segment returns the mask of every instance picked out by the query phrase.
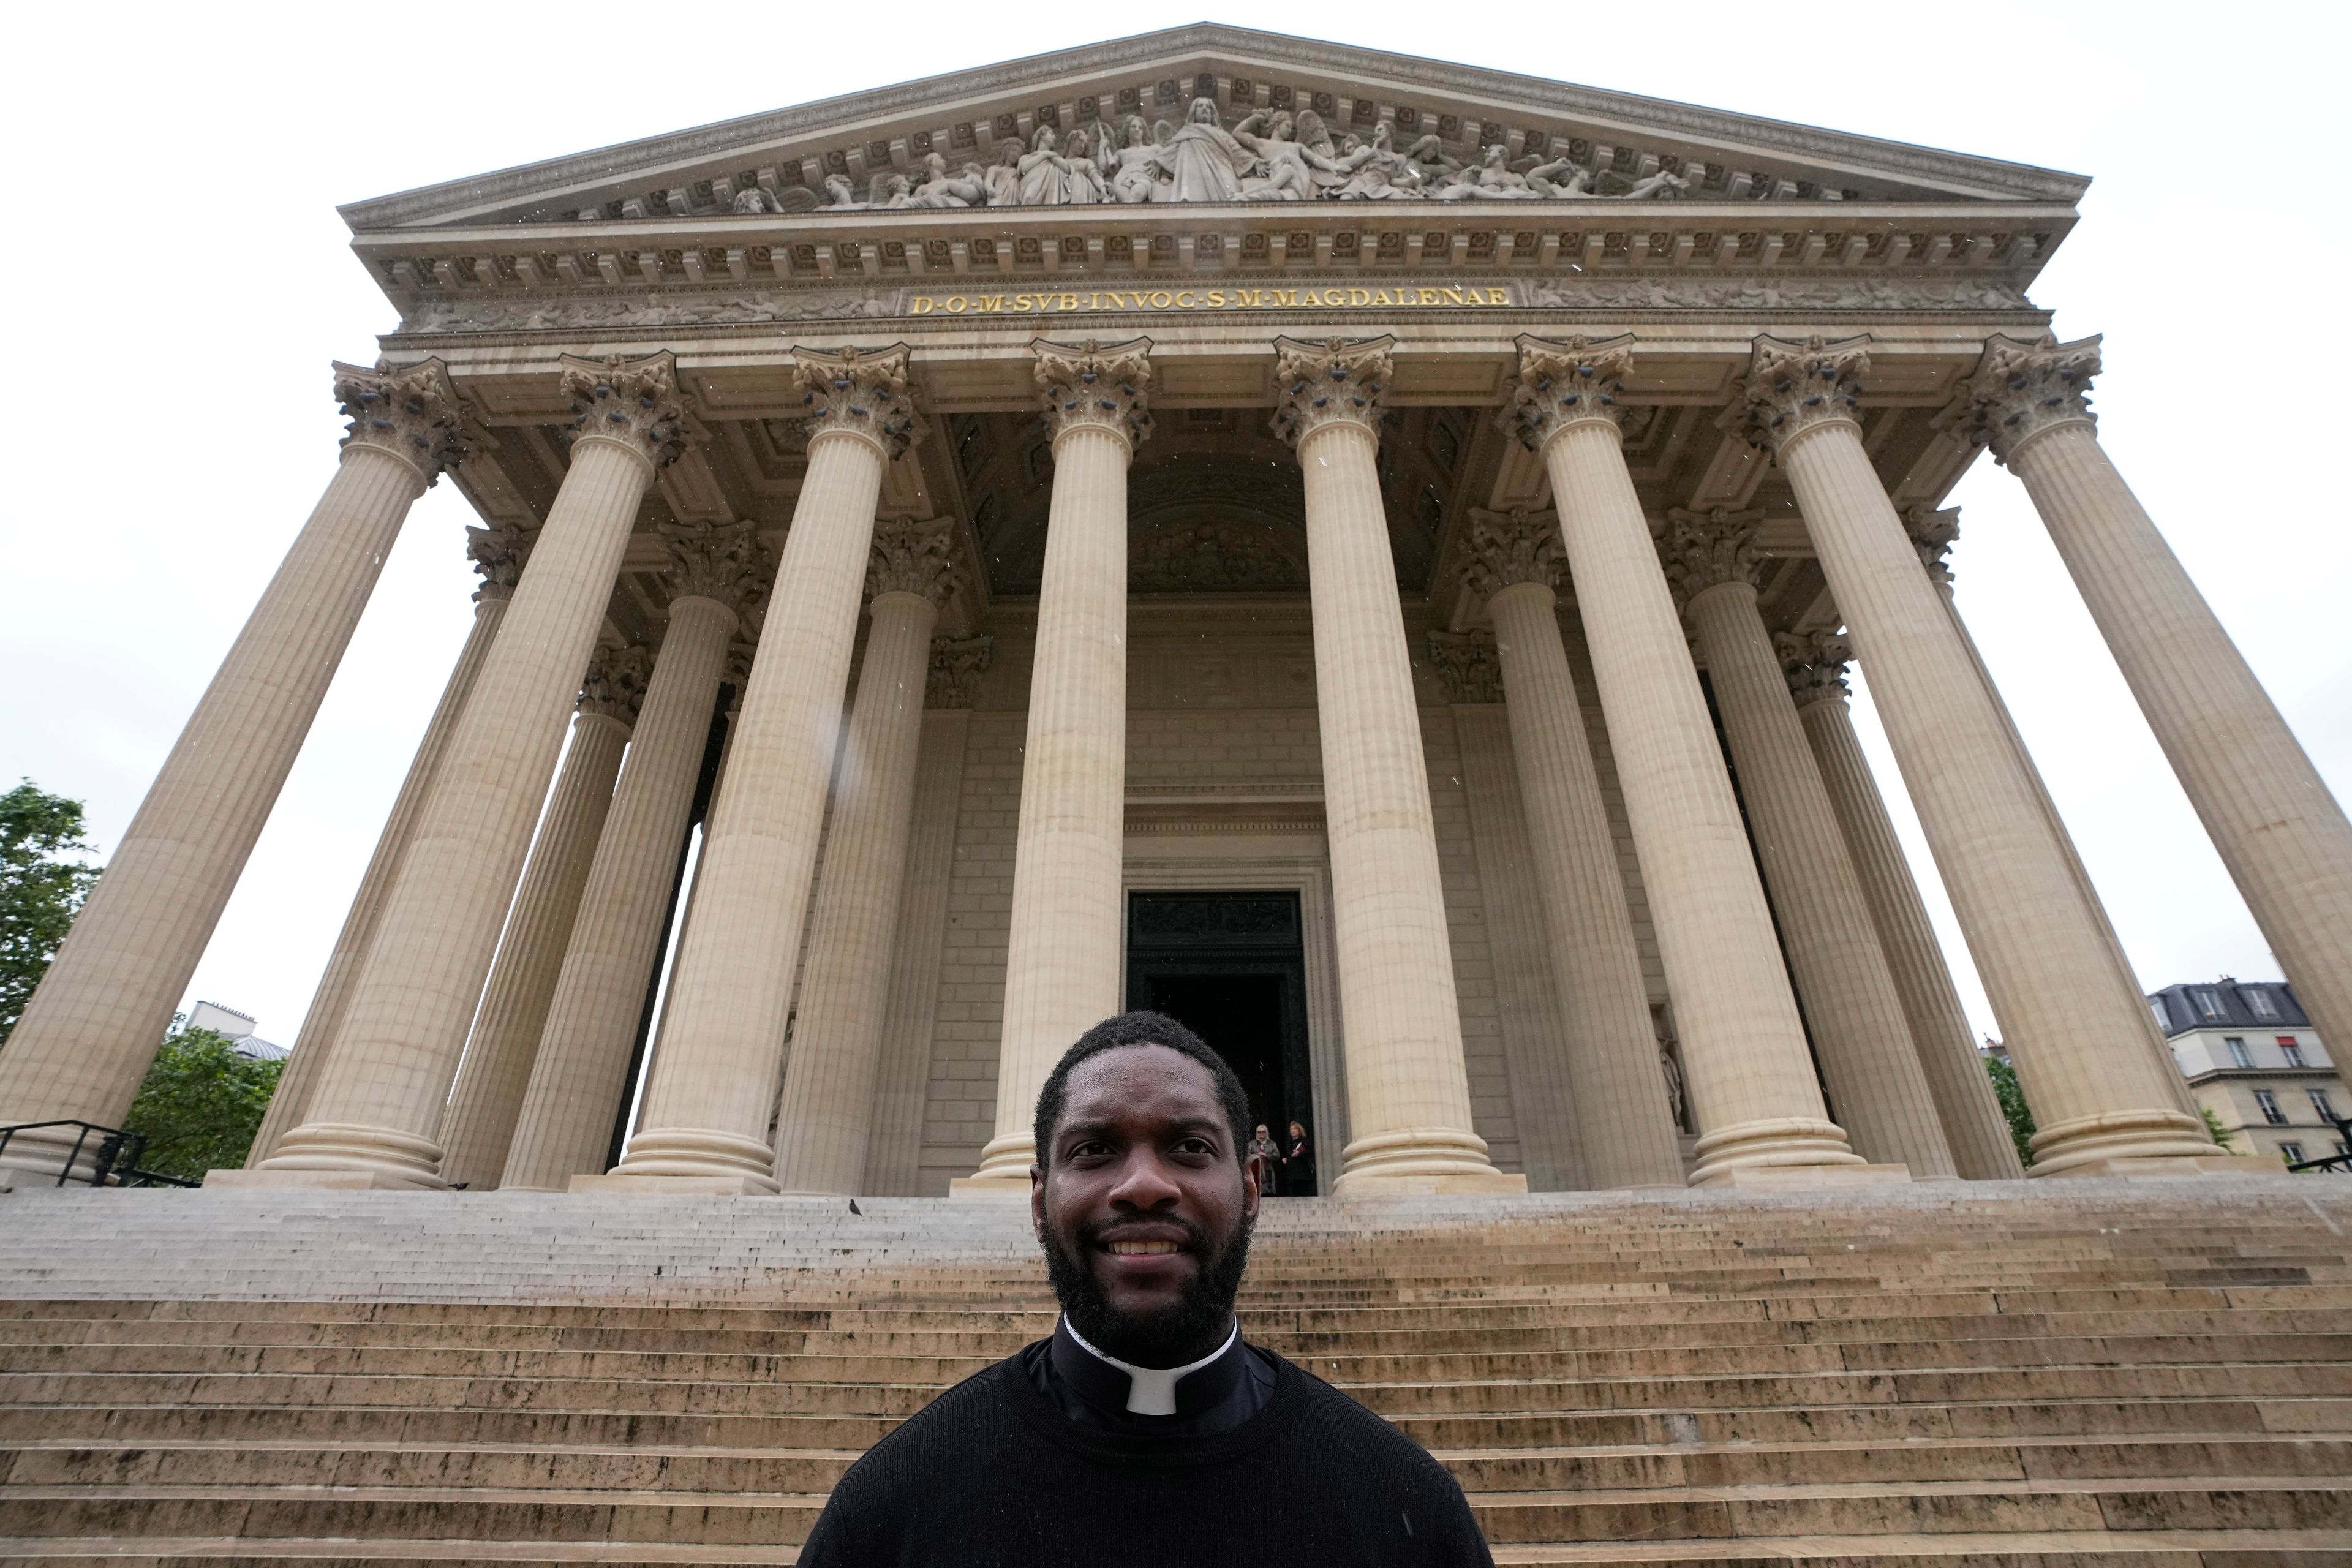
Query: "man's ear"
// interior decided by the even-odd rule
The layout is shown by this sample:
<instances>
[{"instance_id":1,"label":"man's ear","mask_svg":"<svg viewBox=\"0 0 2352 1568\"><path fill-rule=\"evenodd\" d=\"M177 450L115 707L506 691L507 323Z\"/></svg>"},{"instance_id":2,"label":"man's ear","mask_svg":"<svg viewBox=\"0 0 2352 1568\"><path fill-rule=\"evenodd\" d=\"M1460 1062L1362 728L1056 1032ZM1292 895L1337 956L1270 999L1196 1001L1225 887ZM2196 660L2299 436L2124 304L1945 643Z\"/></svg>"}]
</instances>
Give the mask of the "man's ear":
<instances>
[{"instance_id":1,"label":"man's ear","mask_svg":"<svg viewBox=\"0 0 2352 1568\"><path fill-rule=\"evenodd\" d=\"M1244 1217L1254 1222L1259 1212L1264 1170L1263 1156L1253 1153L1244 1158L1243 1164L1244 1186Z\"/></svg>"},{"instance_id":2,"label":"man's ear","mask_svg":"<svg viewBox=\"0 0 2352 1568\"><path fill-rule=\"evenodd\" d=\"M1031 1205L1034 1234L1042 1239L1045 1225L1045 1184L1043 1163L1033 1163L1029 1172L1031 1183Z\"/></svg>"}]
</instances>

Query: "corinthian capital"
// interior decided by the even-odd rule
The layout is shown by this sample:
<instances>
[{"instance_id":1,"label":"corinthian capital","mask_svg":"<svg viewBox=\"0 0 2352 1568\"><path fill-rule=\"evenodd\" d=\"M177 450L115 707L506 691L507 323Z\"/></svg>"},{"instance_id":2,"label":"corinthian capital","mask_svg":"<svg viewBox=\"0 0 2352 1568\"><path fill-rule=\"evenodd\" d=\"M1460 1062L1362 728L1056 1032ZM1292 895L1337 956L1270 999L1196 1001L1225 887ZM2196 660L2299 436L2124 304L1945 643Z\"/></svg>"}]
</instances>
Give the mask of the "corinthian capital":
<instances>
[{"instance_id":1,"label":"corinthian capital","mask_svg":"<svg viewBox=\"0 0 2352 1568\"><path fill-rule=\"evenodd\" d=\"M1057 344L1040 338L1030 344L1037 358L1033 371L1040 391L1045 420L1054 443L1076 428L1104 429L1123 438L1131 450L1149 437L1154 424L1147 405L1151 369L1149 359L1150 339L1139 338L1107 346L1089 340L1076 345Z\"/></svg>"},{"instance_id":2,"label":"corinthian capital","mask_svg":"<svg viewBox=\"0 0 2352 1568\"><path fill-rule=\"evenodd\" d=\"M1978 371L1940 422L1977 447L1990 447L1996 459L2006 466L2024 445L2047 431L2072 424L2095 426L2095 417L2089 406L2090 382L2101 370L2101 336L2061 344L2052 337L2031 342L1998 334L1989 341Z\"/></svg>"},{"instance_id":3,"label":"corinthian capital","mask_svg":"<svg viewBox=\"0 0 2352 1568\"><path fill-rule=\"evenodd\" d=\"M592 655L577 705L580 711L600 715L634 727L651 671L652 657L642 646L614 648L600 644Z\"/></svg>"},{"instance_id":4,"label":"corinthian capital","mask_svg":"<svg viewBox=\"0 0 2352 1568\"><path fill-rule=\"evenodd\" d=\"M1801 709L1813 702L1847 696L1846 670L1853 654L1843 635L1818 630L1809 634L1778 633L1773 640L1795 704Z\"/></svg>"},{"instance_id":5,"label":"corinthian capital","mask_svg":"<svg viewBox=\"0 0 2352 1568\"><path fill-rule=\"evenodd\" d=\"M701 597L715 601L740 616L767 591L772 570L751 522L668 521L659 525L671 559L666 572L673 597Z\"/></svg>"},{"instance_id":6,"label":"corinthian capital","mask_svg":"<svg viewBox=\"0 0 2352 1568\"><path fill-rule=\"evenodd\" d=\"M509 522L487 527L467 526L467 553L482 580L473 596L478 601L508 599L518 583L538 532Z\"/></svg>"},{"instance_id":7,"label":"corinthian capital","mask_svg":"<svg viewBox=\"0 0 2352 1568\"><path fill-rule=\"evenodd\" d=\"M894 593L912 595L929 599L935 605L943 605L958 585L959 576L951 557L951 525L947 520L920 521L883 520L875 526L866 584L869 599Z\"/></svg>"},{"instance_id":8,"label":"corinthian capital","mask_svg":"<svg viewBox=\"0 0 2352 1568\"><path fill-rule=\"evenodd\" d=\"M1271 426L1274 433L1295 447L1315 432L1335 423L1354 422L1377 436L1381 396L1391 372L1395 338L1387 336L1352 342L1336 338L1317 343L1285 337L1275 340L1276 406Z\"/></svg>"},{"instance_id":9,"label":"corinthian capital","mask_svg":"<svg viewBox=\"0 0 2352 1568\"><path fill-rule=\"evenodd\" d=\"M1517 508L1507 513L1473 510L1470 514L1463 579L1482 602L1507 587L1528 582L1557 589L1564 577L1564 552L1556 513Z\"/></svg>"},{"instance_id":10,"label":"corinthian capital","mask_svg":"<svg viewBox=\"0 0 2352 1568\"><path fill-rule=\"evenodd\" d=\"M964 638L940 638L931 643L927 677L927 705L937 709L971 708L979 681L990 666L993 638L985 635Z\"/></svg>"},{"instance_id":11,"label":"corinthian capital","mask_svg":"<svg viewBox=\"0 0 2352 1568\"><path fill-rule=\"evenodd\" d=\"M805 432L811 442L828 434L845 433L864 437L880 449L887 460L894 460L925 434L908 380L910 351L902 343L880 349L845 348L835 353L794 349L793 380L806 407Z\"/></svg>"},{"instance_id":12,"label":"corinthian capital","mask_svg":"<svg viewBox=\"0 0 2352 1568\"><path fill-rule=\"evenodd\" d=\"M1863 377L1868 371L1868 334L1832 342L1815 335L1801 343L1764 336L1754 341L1750 371L1737 416L1753 444L1779 453L1801 435L1834 422L1854 423Z\"/></svg>"},{"instance_id":13,"label":"corinthian capital","mask_svg":"<svg viewBox=\"0 0 2352 1568\"><path fill-rule=\"evenodd\" d=\"M677 393L675 356L666 352L637 359L593 359L567 355L561 359L560 386L570 401L571 441L604 440L621 445L657 468L675 461L684 449L684 407Z\"/></svg>"},{"instance_id":14,"label":"corinthian capital","mask_svg":"<svg viewBox=\"0 0 2352 1568\"><path fill-rule=\"evenodd\" d=\"M1705 514L1675 508L1668 512L1668 531L1660 547L1662 564L1679 607L1710 588L1733 582L1755 584L1760 553L1755 542L1756 529L1765 514L1759 511L1735 512L1724 508Z\"/></svg>"},{"instance_id":15,"label":"corinthian capital","mask_svg":"<svg viewBox=\"0 0 2352 1568\"><path fill-rule=\"evenodd\" d=\"M461 462L467 451L459 431L465 412L441 361L430 358L399 368L365 369L336 362L333 365L335 395L350 423L342 445L346 450L362 446L381 450L411 465L429 488L445 468Z\"/></svg>"},{"instance_id":16,"label":"corinthian capital","mask_svg":"<svg viewBox=\"0 0 2352 1568\"><path fill-rule=\"evenodd\" d=\"M1948 556L1959 535L1959 508L1938 510L1922 506L1910 508L1901 515L1904 525L1931 581L1948 594L1955 581Z\"/></svg>"},{"instance_id":17,"label":"corinthian capital","mask_svg":"<svg viewBox=\"0 0 2352 1568\"><path fill-rule=\"evenodd\" d=\"M1573 337L1561 342L1524 335L1517 339L1520 371L1501 424L1531 451L1540 452L1554 435L1580 422L1601 421L1616 426L1622 422L1622 380L1633 368L1633 334L1599 340Z\"/></svg>"},{"instance_id":18,"label":"corinthian capital","mask_svg":"<svg viewBox=\"0 0 2352 1568\"><path fill-rule=\"evenodd\" d=\"M1452 704L1497 703L1505 700L1498 650L1491 637L1433 630L1427 640L1432 667Z\"/></svg>"}]
</instances>

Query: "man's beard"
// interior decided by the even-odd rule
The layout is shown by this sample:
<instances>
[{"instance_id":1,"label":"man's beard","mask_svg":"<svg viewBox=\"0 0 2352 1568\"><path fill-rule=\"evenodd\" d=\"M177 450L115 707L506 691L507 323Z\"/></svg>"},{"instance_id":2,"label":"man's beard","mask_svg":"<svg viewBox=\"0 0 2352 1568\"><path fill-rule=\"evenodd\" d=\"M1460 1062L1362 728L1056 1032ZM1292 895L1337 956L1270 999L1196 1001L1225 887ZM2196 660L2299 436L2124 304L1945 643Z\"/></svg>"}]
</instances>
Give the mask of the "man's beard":
<instances>
[{"instance_id":1,"label":"man's beard","mask_svg":"<svg viewBox=\"0 0 2352 1568\"><path fill-rule=\"evenodd\" d=\"M1088 1344L1121 1361L1147 1368L1182 1365L1213 1351L1228 1331L1250 1246L1253 1224L1244 1219L1224 1248L1215 1250L1209 1234L1188 1219L1154 1215L1155 1225L1177 1225L1187 1232L1186 1247L1200 1266L1182 1293L1159 1311L1125 1313L1113 1305L1093 1266L1098 1234L1121 1222L1082 1227L1076 1254L1065 1245L1056 1228L1048 1225L1041 1234L1050 1280L1073 1330Z\"/></svg>"}]
</instances>

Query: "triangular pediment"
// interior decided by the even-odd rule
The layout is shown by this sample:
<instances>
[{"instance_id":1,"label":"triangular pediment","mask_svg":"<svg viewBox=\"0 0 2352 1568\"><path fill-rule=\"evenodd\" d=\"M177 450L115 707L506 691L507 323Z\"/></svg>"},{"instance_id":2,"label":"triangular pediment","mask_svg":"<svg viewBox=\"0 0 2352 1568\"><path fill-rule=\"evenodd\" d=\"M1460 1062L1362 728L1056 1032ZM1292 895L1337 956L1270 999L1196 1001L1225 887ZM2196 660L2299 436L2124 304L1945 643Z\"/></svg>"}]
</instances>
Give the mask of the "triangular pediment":
<instances>
[{"instance_id":1,"label":"triangular pediment","mask_svg":"<svg viewBox=\"0 0 2352 1568\"><path fill-rule=\"evenodd\" d=\"M1507 199L1622 199L1645 193L1707 200L2074 203L2088 184L2079 175L1524 76L1222 26L1195 25L811 103L350 205L341 210L355 232L710 216L804 211L890 197L894 173L911 184L934 154L952 170L993 161L1003 142L1033 143L1042 125L1062 137L1140 118L1181 124L1204 97L1225 130L1256 110L1322 122L1333 144L1371 140L1382 124L1399 154L1419 142L1432 180L1413 194L1426 200L1442 165L1476 165L1492 146L1502 169L1554 168L1553 184Z\"/></svg>"}]
</instances>

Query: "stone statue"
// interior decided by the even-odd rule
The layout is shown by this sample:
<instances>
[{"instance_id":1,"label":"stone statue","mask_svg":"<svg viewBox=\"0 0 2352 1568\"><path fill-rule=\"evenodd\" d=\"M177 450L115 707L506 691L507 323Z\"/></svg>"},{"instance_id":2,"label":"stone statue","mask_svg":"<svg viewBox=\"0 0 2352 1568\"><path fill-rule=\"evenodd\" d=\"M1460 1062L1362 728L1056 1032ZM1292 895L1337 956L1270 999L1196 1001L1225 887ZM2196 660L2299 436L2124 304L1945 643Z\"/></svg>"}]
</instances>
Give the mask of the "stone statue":
<instances>
[{"instance_id":1,"label":"stone statue","mask_svg":"<svg viewBox=\"0 0 2352 1568\"><path fill-rule=\"evenodd\" d=\"M1464 166L1444 152L1441 139L1433 132L1421 137L1407 150L1405 156L1416 173L1421 185L1428 192L1443 186Z\"/></svg>"},{"instance_id":2,"label":"stone statue","mask_svg":"<svg viewBox=\"0 0 2352 1568\"><path fill-rule=\"evenodd\" d=\"M983 179L988 195L986 205L993 206L1021 205L1023 199L1020 164L1024 154L1023 145L1016 138L1003 138L996 143L992 163L984 171Z\"/></svg>"},{"instance_id":3,"label":"stone statue","mask_svg":"<svg viewBox=\"0 0 2352 1568\"><path fill-rule=\"evenodd\" d=\"M976 163L967 163L961 175L950 174L946 158L936 151L926 154L923 161L924 179L914 188L909 205L932 208L966 207L986 205L987 192L983 173Z\"/></svg>"},{"instance_id":4,"label":"stone statue","mask_svg":"<svg viewBox=\"0 0 2352 1568\"><path fill-rule=\"evenodd\" d=\"M1540 195L1553 199L1571 199L1592 195L1593 175L1591 171L1575 165L1570 159L1564 157L1527 170L1524 176L1529 187Z\"/></svg>"},{"instance_id":5,"label":"stone statue","mask_svg":"<svg viewBox=\"0 0 2352 1568\"><path fill-rule=\"evenodd\" d=\"M1411 162L1394 150L1391 125L1384 121L1376 125L1371 144L1366 145L1351 135L1345 139L1338 156L1322 156L1310 148L1305 151L1309 162L1324 172L1339 199L1391 199L1420 195L1421 176Z\"/></svg>"},{"instance_id":6,"label":"stone statue","mask_svg":"<svg viewBox=\"0 0 2352 1568\"><path fill-rule=\"evenodd\" d=\"M1024 205L1068 205L1071 201L1070 165L1058 151L1056 136L1051 125L1037 126L1027 152L1018 159L1020 201Z\"/></svg>"},{"instance_id":7,"label":"stone statue","mask_svg":"<svg viewBox=\"0 0 2352 1568\"><path fill-rule=\"evenodd\" d=\"M1654 174L1633 183L1620 199L1633 200L1654 199L1673 199L1680 196L1690 189L1689 182L1672 172L1662 168Z\"/></svg>"},{"instance_id":8,"label":"stone statue","mask_svg":"<svg viewBox=\"0 0 2352 1568\"><path fill-rule=\"evenodd\" d=\"M1448 182L1433 194L1440 201L1515 199L1536 199L1538 195L1524 176L1507 166L1507 148L1500 142L1488 147L1479 164L1455 173Z\"/></svg>"},{"instance_id":9,"label":"stone statue","mask_svg":"<svg viewBox=\"0 0 2352 1568\"><path fill-rule=\"evenodd\" d=\"M1175 130L1160 153L1160 166L1167 172L1171 186L1164 199L1179 201L1235 201L1242 198L1242 180L1257 161L1250 151L1220 125L1214 101L1205 97L1192 100L1185 122Z\"/></svg>"},{"instance_id":10,"label":"stone statue","mask_svg":"<svg viewBox=\"0 0 2352 1568\"><path fill-rule=\"evenodd\" d=\"M867 207L877 210L900 209L916 205L912 199L913 183L908 175L896 170L876 172L869 182Z\"/></svg>"},{"instance_id":11,"label":"stone statue","mask_svg":"<svg viewBox=\"0 0 2352 1568\"><path fill-rule=\"evenodd\" d=\"M1153 199L1153 185L1164 177L1158 160L1160 152L1140 114L1130 114L1121 122L1120 143L1114 148L1107 130L1097 153L1097 162L1108 181L1111 198L1129 205Z\"/></svg>"},{"instance_id":12,"label":"stone statue","mask_svg":"<svg viewBox=\"0 0 2352 1568\"><path fill-rule=\"evenodd\" d=\"M1097 127L1091 132L1083 125L1071 132L1063 153L1068 169L1069 200L1073 205L1093 205L1112 201L1107 173L1094 153L1097 146L1108 149L1109 133L1107 127Z\"/></svg>"},{"instance_id":13,"label":"stone statue","mask_svg":"<svg viewBox=\"0 0 2352 1568\"><path fill-rule=\"evenodd\" d=\"M1296 121L1287 112L1276 111L1271 117L1263 111L1251 113L1229 132L1239 144L1255 153L1263 165L1263 173L1246 176L1243 182L1243 195L1249 200L1310 200L1320 194L1304 148L1295 140Z\"/></svg>"},{"instance_id":14,"label":"stone statue","mask_svg":"<svg viewBox=\"0 0 2352 1568\"><path fill-rule=\"evenodd\" d=\"M824 205L826 210L862 210L865 205L857 200L853 184L845 174L835 174L827 175L824 182L826 196Z\"/></svg>"},{"instance_id":15,"label":"stone statue","mask_svg":"<svg viewBox=\"0 0 2352 1568\"><path fill-rule=\"evenodd\" d=\"M782 204L762 188L755 184L748 185L735 194L730 204L730 212L740 215L781 214L783 210Z\"/></svg>"},{"instance_id":16,"label":"stone statue","mask_svg":"<svg viewBox=\"0 0 2352 1568\"><path fill-rule=\"evenodd\" d=\"M1670 1048L1661 1044L1658 1055L1659 1067L1664 1082L1671 1118L1678 1128L1683 1124L1685 1110L1685 1084L1682 1070Z\"/></svg>"}]
</instances>

